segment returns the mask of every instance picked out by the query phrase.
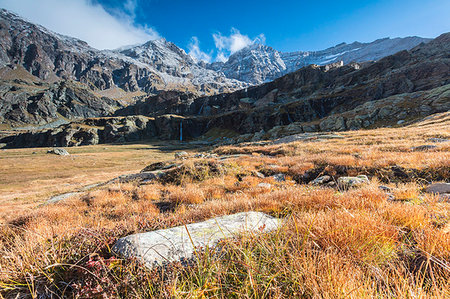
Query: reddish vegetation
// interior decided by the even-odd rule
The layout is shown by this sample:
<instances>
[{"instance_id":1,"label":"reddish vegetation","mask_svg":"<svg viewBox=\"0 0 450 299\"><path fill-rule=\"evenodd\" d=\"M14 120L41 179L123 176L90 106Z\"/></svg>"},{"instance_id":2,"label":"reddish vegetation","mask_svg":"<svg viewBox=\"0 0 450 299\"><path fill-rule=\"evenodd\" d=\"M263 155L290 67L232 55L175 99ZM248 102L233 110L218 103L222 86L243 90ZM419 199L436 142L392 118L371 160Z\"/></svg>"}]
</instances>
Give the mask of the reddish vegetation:
<instances>
[{"instance_id":1,"label":"reddish vegetation","mask_svg":"<svg viewBox=\"0 0 450 299\"><path fill-rule=\"evenodd\" d=\"M58 297L70 296L87 297L285 297L332 298L343 297L446 298L450 293L450 202L443 197L423 192L423 187L434 180L449 181L450 142L438 143L436 149L422 152L412 151L411 147L427 143L429 137L450 138L450 116L445 114L413 127L341 133L344 139L292 143L281 145L219 147L214 152L218 154L249 154L221 160L216 158L199 159L189 158L178 163L183 164L161 180L142 185L132 183L104 187L56 204L41 206L17 216L1 228L0 249L2 255L0 284L4 297L36 297L43 294ZM118 238L136 232L142 232L200 221L216 216L251 210L261 211L287 219L285 226L277 232L263 235L246 235L224 242L219 256L205 250L192 267L184 268L177 263L162 269L147 270L135 261L123 260L111 254L110 248ZM309 183L322 174L330 175L334 180L343 175L368 174L371 183L343 191L335 186L316 186ZM274 174L284 174L285 181L272 178ZM380 184L390 188L390 192L379 189Z\"/></svg>"}]
</instances>

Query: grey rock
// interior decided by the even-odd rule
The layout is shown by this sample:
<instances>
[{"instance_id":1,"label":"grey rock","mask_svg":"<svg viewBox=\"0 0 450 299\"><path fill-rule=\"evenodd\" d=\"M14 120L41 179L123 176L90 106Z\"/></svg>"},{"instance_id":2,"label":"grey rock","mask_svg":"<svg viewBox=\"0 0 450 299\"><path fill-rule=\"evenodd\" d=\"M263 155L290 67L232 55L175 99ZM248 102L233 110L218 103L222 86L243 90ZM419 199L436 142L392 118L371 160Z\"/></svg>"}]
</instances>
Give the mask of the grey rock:
<instances>
[{"instance_id":1,"label":"grey rock","mask_svg":"<svg viewBox=\"0 0 450 299\"><path fill-rule=\"evenodd\" d=\"M66 156L71 155L67 152L68 151L62 148L54 148L47 151L48 154L53 154L62 156Z\"/></svg>"},{"instance_id":2,"label":"grey rock","mask_svg":"<svg viewBox=\"0 0 450 299\"><path fill-rule=\"evenodd\" d=\"M411 151L425 151L432 150L437 148L437 146L433 145L421 145L419 146L411 147Z\"/></svg>"},{"instance_id":3,"label":"grey rock","mask_svg":"<svg viewBox=\"0 0 450 299\"><path fill-rule=\"evenodd\" d=\"M149 93L155 93L162 90L173 89L175 85L180 85L180 90L185 90L189 87L200 94L223 92L244 88L250 84L227 78L223 73L209 69L197 62L183 50L174 44L163 39L151 40L144 44L128 48L111 51L100 51L91 47L86 43L78 39L60 35L27 21L14 13L1 9L0 14L2 45L0 49L0 65L18 65L34 76L42 80L70 79L89 84L95 88L101 90L120 88L126 91L143 91ZM182 80L183 84L173 84Z\"/></svg>"},{"instance_id":4,"label":"grey rock","mask_svg":"<svg viewBox=\"0 0 450 299\"><path fill-rule=\"evenodd\" d=\"M265 179L265 175L258 171L257 171L254 173L255 175L256 176L263 179L264 177Z\"/></svg>"},{"instance_id":5,"label":"grey rock","mask_svg":"<svg viewBox=\"0 0 450 299\"><path fill-rule=\"evenodd\" d=\"M391 190L392 189L386 186L381 185L377 187L381 190L381 191L390 192Z\"/></svg>"},{"instance_id":6,"label":"grey rock","mask_svg":"<svg viewBox=\"0 0 450 299\"><path fill-rule=\"evenodd\" d=\"M149 268L154 266L176 261L190 261L195 255L197 249L209 247L214 247L220 240L234 237L239 234L245 232L250 233L269 232L278 229L282 224L282 220L267 215L259 212L245 212L237 214L213 218L203 222L186 225L144 233L131 235L120 239L116 242L112 248L113 252L125 258L135 258Z\"/></svg>"},{"instance_id":7,"label":"grey rock","mask_svg":"<svg viewBox=\"0 0 450 299\"><path fill-rule=\"evenodd\" d=\"M228 77L255 84L271 81L277 78L311 64L324 65L326 71L342 66L344 64L350 64L356 69L360 68L359 64L350 62L361 62L373 60L378 60L385 56L393 54L403 50L408 50L416 46L422 42L426 42L430 40L417 37L407 37L405 38L396 38L392 39L388 38L376 40L370 43L363 43L355 42L351 44L342 43L333 47L319 51L280 52L268 46L256 43L244 48L230 56L226 62L217 62L207 65L207 67L216 71L222 72Z\"/></svg>"},{"instance_id":8,"label":"grey rock","mask_svg":"<svg viewBox=\"0 0 450 299\"><path fill-rule=\"evenodd\" d=\"M449 142L450 140L450 139L442 138L431 138L426 141L429 141L434 143L438 143Z\"/></svg>"},{"instance_id":9,"label":"grey rock","mask_svg":"<svg viewBox=\"0 0 450 299\"><path fill-rule=\"evenodd\" d=\"M188 157L190 155L187 152L183 151L179 152L178 152L174 154L175 159L184 159Z\"/></svg>"},{"instance_id":10,"label":"grey rock","mask_svg":"<svg viewBox=\"0 0 450 299\"><path fill-rule=\"evenodd\" d=\"M260 183L256 186L262 188L269 189L273 186L272 185L268 183Z\"/></svg>"},{"instance_id":11,"label":"grey rock","mask_svg":"<svg viewBox=\"0 0 450 299\"><path fill-rule=\"evenodd\" d=\"M430 185L425 188L425 192L429 193L438 194L450 194L450 183L435 183Z\"/></svg>"},{"instance_id":12,"label":"grey rock","mask_svg":"<svg viewBox=\"0 0 450 299\"><path fill-rule=\"evenodd\" d=\"M278 182L284 182L286 179L285 174L279 173L280 174L276 174L272 176L273 179Z\"/></svg>"},{"instance_id":13,"label":"grey rock","mask_svg":"<svg viewBox=\"0 0 450 299\"><path fill-rule=\"evenodd\" d=\"M68 192L70 193L66 193L51 197L47 202L49 204L56 203L72 197L83 193L81 192Z\"/></svg>"},{"instance_id":14,"label":"grey rock","mask_svg":"<svg viewBox=\"0 0 450 299\"><path fill-rule=\"evenodd\" d=\"M311 182L314 185L322 185L327 183L331 181L333 179L330 176L326 175L325 176L321 176L317 178Z\"/></svg>"},{"instance_id":15,"label":"grey rock","mask_svg":"<svg viewBox=\"0 0 450 299\"><path fill-rule=\"evenodd\" d=\"M356 187L369 183L369 180L367 176L365 175L359 175L355 177L342 177L338 178L337 182L339 187L343 188L347 188Z\"/></svg>"}]
</instances>

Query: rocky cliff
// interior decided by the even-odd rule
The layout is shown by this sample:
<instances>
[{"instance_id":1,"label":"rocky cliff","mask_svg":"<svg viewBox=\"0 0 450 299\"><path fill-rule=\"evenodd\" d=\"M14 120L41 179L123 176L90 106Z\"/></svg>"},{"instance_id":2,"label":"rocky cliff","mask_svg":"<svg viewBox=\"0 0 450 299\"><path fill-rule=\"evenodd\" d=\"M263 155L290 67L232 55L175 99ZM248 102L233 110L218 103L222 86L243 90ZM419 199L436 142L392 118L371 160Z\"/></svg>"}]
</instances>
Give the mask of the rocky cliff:
<instances>
[{"instance_id":1,"label":"rocky cliff","mask_svg":"<svg viewBox=\"0 0 450 299\"><path fill-rule=\"evenodd\" d=\"M388 38L381 39L368 43L355 42L350 44L342 43L333 47L324 50L316 51L280 52L268 46L257 44L251 45L235 53L225 62L218 62L208 65L209 68L223 73L228 77L254 84L259 84L273 80L301 68L312 64L323 65L334 63L342 61L345 64L356 62L376 61L382 58L396 53L403 50L409 50L422 43L430 42L430 39L415 37L408 37L404 38L396 38L392 39Z\"/></svg>"},{"instance_id":2,"label":"rocky cliff","mask_svg":"<svg viewBox=\"0 0 450 299\"><path fill-rule=\"evenodd\" d=\"M148 42L143 45L124 50L108 51L100 51L91 47L86 43L77 39L54 33L41 26L30 23L11 12L0 9L0 67L20 65L34 77L47 82L53 82L61 80L74 80L85 84L92 89L104 90L118 87L126 91L143 91L147 93L156 93L162 90L175 90L190 91L200 94L211 94L238 89L249 85L243 82L226 78L223 74L212 70L208 70L196 64L192 58L174 44L162 39Z\"/></svg>"},{"instance_id":3,"label":"rocky cliff","mask_svg":"<svg viewBox=\"0 0 450 299\"><path fill-rule=\"evenodd\" d=\"M137 138L179 139L181 131L183 140L215 135L230 133L236 137L234 141L258 140L262 138L275 138L285 135L316 131L339 131L409 123L432 114L450 110L450 33L446 33L426 44L422 44L408 51L402 51L374 62L344 64L338 63L322 66L314 65L308 66L268 83L229 93L197 98L189 94L170 92L151 97L128 107L116 110L117 117L109 119L110 125L106 125L95 135L99 138L83 137L87 128L98 128L99 124L90 125L88 121L47 131L3 139L11 146L40 146L86 144L87 140L94 142L131 141L130 136ZM147 121L135 120L135 113L144 114ZM66 139L69 135L78 137ZM60 137L54 139L54 134Z\"/></svg>"},{"instance_id":4,"label":"rocky cliff","mask_svg":"<svg viewBox=\"0 0 450 299\"><path fill-rule=\"evenodd\" d=\"M53 83L32 83L16 79L12 81L0 81L0 123L9 125L13 127L23 127L50 126L54 122L55 124L67 122L71 120L81 119L91 117L103 117L109 115L119 108L124 107L121 103L106 97L102 97L95 93L84 85L77 82L69 81L61 81Z\"/></svg>"}]
</instances>

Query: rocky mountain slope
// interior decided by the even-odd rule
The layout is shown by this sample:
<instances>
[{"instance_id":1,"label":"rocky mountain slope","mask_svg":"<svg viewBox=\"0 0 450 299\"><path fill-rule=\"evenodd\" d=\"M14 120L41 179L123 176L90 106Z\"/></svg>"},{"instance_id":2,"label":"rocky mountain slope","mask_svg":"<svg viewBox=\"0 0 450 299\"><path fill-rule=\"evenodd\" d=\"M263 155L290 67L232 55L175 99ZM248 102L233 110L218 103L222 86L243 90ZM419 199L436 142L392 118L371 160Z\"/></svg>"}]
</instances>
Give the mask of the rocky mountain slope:
<instances>
[{"instance_id":1,"label":"rocky mountain slope","mask_svg":"<svg viewBox=\"0 0 450 299\"><path fill-rule=\"evenodd\" d=\"M119 108L124 107L121 103L106 97L102 97L78 82L66 81L61 81L53 83L33 83L17 80L12 81L0 81L0 123L9 125L13 127L28 126L38 126L51 127L53 122L57 125L71 120L82 119L92 117L103 117L109 115Z\"/></svg>"},{"instance_id":2,"label":"rocky mountain slope","mask_svg":"<svg viewBox=\"0 0 450 299\"><path fill-rule=\"evenodd\" d=\"M30 23L11 12L3 9L0 12L0 67L5 67L19 65L24 67L29 73L43 81L50 82L69 79L78 81L87 85L92 89L104 90L118 87L126 91L143 91L147 93L156 93L162 90L174 90L191 91L200 94L210 94L239 89L249 84L226 78L223 74L201 67L188 55L184 51L173 44L164 40L150 41L143 45L122 51L100 51L77 39L60 35L46 29L41 26Z\"/></svg>"},{"instance_id":3,"label":"rocky mountain slope","mask_svg":"<svg viewBox=\"0 0 450 299\"><path fill-rule=\"evenodd\" d=\"M303 51L283 53L268 46L257 44L251 45L235 53L225 62L216 62L206 66L216 71L222 72L228 77L254 84L259 84L270 81L289 73L311 64L322 65L343 61L344 64L355 62L375 61L403 50L409 50L421 43L425 43L430 41L430 39L415 37L408 37L404 38L396 38L392 39L388 38L380 39L370 43L364 43L356 42L349 44L343 43L327 49L319 51Z\"/></svg>"},{"instance_id":4,"label":"rocky mountain slope","mask_svg":"<svg viewBox=\"0 0 450 299\"><path fill-rule=\"evenodd\" d=\"M163 93L116 111L116 115L123 116L101 120L88 120L37 133L24 134L1 140L13 147L94 144L100 140L115 141L132 141L141 138L180 139L206 138L212 140L226 135L236 137L226 142L237 142L275 138L296 133L319 131L340 131L391 125L406 124L435 113L450 111L450 33L446 33L426 44L422 44L408 51L402 51L374 62L369 62L361 64L353 63L347 65L337 64L322 66L312 65L291 73L271 82L230 93L196 98L186 94L174 92ZM135 118L136 113L145 114L146 117ZM92 129L100 128L97 134L92 133ZM95 136L83 137L89 132ZM66 139L68 135L78 137Z\"/></svg>"}]
</instances>

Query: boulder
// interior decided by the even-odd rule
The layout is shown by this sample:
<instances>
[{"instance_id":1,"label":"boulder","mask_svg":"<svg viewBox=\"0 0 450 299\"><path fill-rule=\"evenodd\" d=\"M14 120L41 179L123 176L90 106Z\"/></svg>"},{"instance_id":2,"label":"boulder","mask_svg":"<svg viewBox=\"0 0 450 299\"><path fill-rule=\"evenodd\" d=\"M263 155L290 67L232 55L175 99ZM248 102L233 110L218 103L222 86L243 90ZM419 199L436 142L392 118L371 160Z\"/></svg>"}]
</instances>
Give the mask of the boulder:
<instances>
[{"instance_id":1,"label":"boulder","mask_svg":"<svg viewBox=\"0 0 450 299\"><path fill-rule=\"evenodd\" d=\"M183 262L190 261L195 256L195 252L201 248L212 247L216 245L220 240L233 237L243 232L252 233L268 232L275 230L281 226L283 220L272 217L260 212L243 212L236 214L213 218L203 222L154 231L145 233L135 234L119 239L112 248L113 252L125 258L135 258L149 268L156 265L160 265L170 262L179 261Z\"/></svg>"},{"instance_id":2,"label":"boulder","mask_svg":"<svg viewBox=\"0 0 450 299\"><path fill-rule=\"evenodd\" d=\"M426 141L429 141L435 143L441 143L450 141L450 139L442 138L430 138Z\"/></svg>"},{"instance_id":3,"label":"boulder","mask_svg":"<svg viewBox=\"0 0 450 299\"><path fill-rule=\"evenodd\" d=\"M47 151L48 154L53 154L62 156L66 156L71 155L67 152L68 151L62 148L54 148Z\"/></svg>"},{"instance_id":4,"label":"boulder","mask_svg":"<svg viewBox=\"0 0 450 299\"><path fill-rule=\"evenodd\" d=\"M256 186L262 188L269 189L273 186L272 185L268 183L260 183Z\"/></svg>"},{"instance_id":5,"label":"boulder","mask_svg":"<svg viewBox=\"0 0 450 299\"><path fill-rule=\"evenodd\" d=\"M311 182L314 185L322 185L327 183L331 181L333 179L330 176L326 175L322 176L321 176L317 178Z\"/></svg>"},{"instance_id":6,"label":"boulder","mask_svg":"<svg viewBox=\"0 0 450 299\"><path fill-rule=\"evenodd\" d=\"M347 188L356 187L360 186L364 184L368 184L369 182L369 180L367 176L365 175L359 175L355 177L342 177L338 178L337 182L339 187L343 188Z\"/></svg>"},{"instance_id":7,"label":"boulder","mask_svg":"<svg viewBox=\"0 0 450 299\"><path fill-rule=\"evenodd\" d=\"M286 179L285 174L279 173L272 176L272 178L277 182L284 182Z\"/></svg>"},{"instance_id":8,"label":"boulder","mask_svg":"<svg viewBox=\"0 0 450 299\"><path fill-rule=\"evenodd\" d=\"M430 185L425 188L425 192L429 193L438 194L450 194L450 183L436 183Z\"/></svg>"},{"instance_id":9,"label":"boulder","mask_svg":"<svg viewBox=\"0 0 450 299\"><path fill-rule=\"evenodd\" d=\"M425 151L432 150L437 148L437 146L433 145L421 145L419 146L411 147L411 151Z\"/></svg>"},{"instance_id":10,"label":"boulder","mask_svg":"<svg viewBox=\"0 0 450 299\"><path fill-rule=\"evenodd\" d=\"M188 157L190 155L187 152L183 151L179 152L178 152L174 154L175 159L184 159Z\"/></svg>"}]
</instances>

